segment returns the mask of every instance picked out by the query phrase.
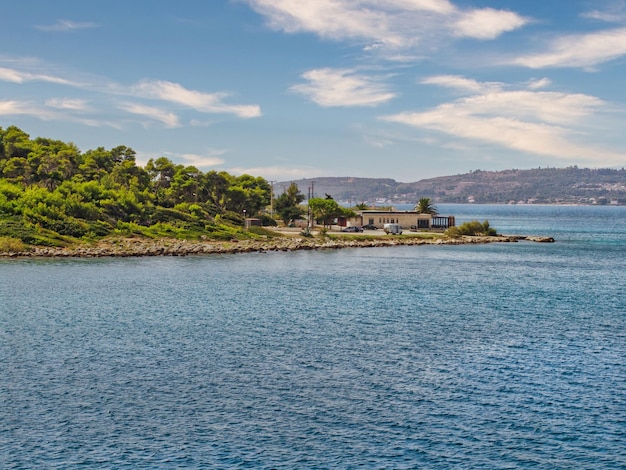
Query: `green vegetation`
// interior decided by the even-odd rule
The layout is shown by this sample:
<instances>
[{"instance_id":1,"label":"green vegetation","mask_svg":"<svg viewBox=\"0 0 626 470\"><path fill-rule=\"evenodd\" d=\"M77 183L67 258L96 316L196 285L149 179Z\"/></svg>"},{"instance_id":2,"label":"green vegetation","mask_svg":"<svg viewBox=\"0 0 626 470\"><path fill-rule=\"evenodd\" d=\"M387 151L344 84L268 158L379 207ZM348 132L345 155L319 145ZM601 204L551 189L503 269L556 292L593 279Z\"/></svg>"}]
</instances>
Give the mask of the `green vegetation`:
<instances>
[{"instance_id":1,"label":"green vegetation","mask_svg":"<svg viewBox=\"0 0 626 470\"><path fill-rule=\"evenodd\" d=\"M299 189L296 183L292 182L288 188L274 201L274 206L277 213L285 225L290 225L294 220L298 219L303 215L304 211L299 205L304 201L305 197L304 195L300 193Z\"/></svg>"},{"instance_id":2,"label":"green vegetation","mask_svg":"<svg viewBox=\"0 0 626 470\"><path fill-rule=\"evenodd\" d=\"M451 227L446 230L445 235L454 238L456 238L464 235L469 236L496 236L497 234L496 230L490 226L489 222L486 220L482 223L476 220L464 223L459 226Z\"/></svg>"},{"instance_id":3,"label":"green vegetation","mask_svg":"<svg viewBox=\"0 0 626 470\"><path fill-rule=\"evenodd\" d=\"M328 225L332 224L332 220L341 213L341 209L337 202L329 196L325 198L313 198L309 199L308 204L313 216L317 222L323 224L324 229Z\"/></svg>"},{"instance_id":4,"label":"green vegetation","mask_svg":"<svg viewBox=\"0 0 626 470\"><path fill-rule=\"evenodd\" d=\"M430 198L426 197L421 197L418 201L417 205L415 207L415 211L421 214L425 214L438 215L438 211L432 202Z\"/></svg>"},{"instance_id":5,"label":"green vegetation","mask_svg":"<svg viewBox=\"0 0 626 470\"><path fill-rule=\"evenodd\" d=\"M9 237L0 237L0 252L4 252L13 253L24 251L26 249L26 245L20 240L15 238Z\"/></svg>"},{"instance_id":6,"label":"green vegetation","mask_svg":"<svg viewBox=\"0 0 626 470\"><path fill-rule=\"evenodd\" d=\"M0 130L0 251L9 251L22 245L65 246L82 241L92 241L111 235L196 239L201 238L224 239L269 236L264 230L242 230L244 216L258 216L269 225L276 222L261 213L270 204L271 188L265 179L248 175L234 176L224 172L201 172L195 167L176 164L164 157L149 160L144 169L137 165L134 151L124 145L108 150L102 147L82 153L74 144L40 137L34 139L16 126Z\"/></svg>"},{"instance_id":7,"label":"green vegetation","mask_svg":"<svg viewBox=\"0 0 626 470\"><path fill-rule=\"evenodd\" d=\"M322 224L324 229L332 224L334 219L338 217L347 217L347 218L356 216L356 213L350 209L347 209L340 206L330 195L326 194L326 198L311 198L308 202L308 206L317 222L318 223Z\"/></svg>"}]
</instances>

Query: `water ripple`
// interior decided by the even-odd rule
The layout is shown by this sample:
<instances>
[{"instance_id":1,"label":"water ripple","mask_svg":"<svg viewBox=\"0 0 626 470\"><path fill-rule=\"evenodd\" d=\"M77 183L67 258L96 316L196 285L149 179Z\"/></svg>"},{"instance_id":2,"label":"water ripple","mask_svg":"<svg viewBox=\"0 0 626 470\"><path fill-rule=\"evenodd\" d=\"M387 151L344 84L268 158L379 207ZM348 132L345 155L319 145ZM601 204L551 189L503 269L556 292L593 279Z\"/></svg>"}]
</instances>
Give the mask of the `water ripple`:
<instances>
[{"instance_id":1,"label":"water ripple","mask_svg":"<svg viewBox=\"0 0 626 470\"><path fill-rule=\"evenodd\" d=\"M411 247L333 252L276 253L187 258L103 260L28 260L0 263L0 423L0 468L504 468L626 468L626 303L622 290L626 282L622 256L598 263L597 253L580 250L567 254L557 244L498 247Z\"/></svg>"}]
</instances>

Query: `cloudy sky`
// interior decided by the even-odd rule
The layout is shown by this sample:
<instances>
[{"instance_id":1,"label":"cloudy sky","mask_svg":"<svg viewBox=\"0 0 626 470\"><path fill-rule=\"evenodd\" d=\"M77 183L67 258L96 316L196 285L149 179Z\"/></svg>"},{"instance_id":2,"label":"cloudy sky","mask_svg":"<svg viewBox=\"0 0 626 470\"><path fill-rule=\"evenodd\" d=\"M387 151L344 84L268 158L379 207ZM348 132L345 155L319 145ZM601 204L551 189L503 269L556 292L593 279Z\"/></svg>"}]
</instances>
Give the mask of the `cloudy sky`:
<instances>
[{"instance_id":1,"label":"cloudy sky","mask_svg":"<svg viewBox=\"0 0 626 470\"><path fill-rule=\"evenodd\" d=\"M4 7L0 18L0 127L15 125L32 135L74 142L84 151L101 146L111 148L122 144L134 148L141 163L163 155L178 163L239 174L244 172L278 181L321 176L389 177L404 182L477 170L548 167L620 167L626 166L626 0L180 0L129 1L125 0L23 0Z\"/></svg>"}]
</instances>

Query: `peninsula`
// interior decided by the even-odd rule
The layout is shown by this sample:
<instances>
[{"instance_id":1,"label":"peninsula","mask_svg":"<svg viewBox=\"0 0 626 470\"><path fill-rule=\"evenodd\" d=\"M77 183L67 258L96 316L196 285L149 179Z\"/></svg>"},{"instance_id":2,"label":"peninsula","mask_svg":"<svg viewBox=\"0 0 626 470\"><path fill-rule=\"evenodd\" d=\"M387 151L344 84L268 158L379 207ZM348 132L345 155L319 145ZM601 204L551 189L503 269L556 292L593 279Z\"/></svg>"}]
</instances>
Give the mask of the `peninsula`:
<instances>
[{"instance_id":1,"label":"peninsula","mask_svg":"<svg viewBox=\"0 0 626 470\"><path fill-rule=\"evenodd\" d=\"M421 198L426 207L405 221L399 212L382 213L363 203L344 208L330 193L321 198L311 193L306 198L294 181L277 196L272 184L263 178L245 174L236 176L223 171L202 172L194 166L177 164L165 157L150 158L144 167L137 165L135 150L122 145L108 150L102 147L84 152L71 143L40 137L34 138L15 126L0 129L0 257L67 257L185 255L207 253L236 253L240 252L433 244L451 244L517 241L520 237L494 237L495 231L488 226L488 222L471 224L471 233L454 228L454 217L436 218L429 198ZM383 236L327 232L326 228L334 223L361 227L386 222L401 223L416 231L399 236ZM307 230L291 232L287 228L304 223ZM322 227L315 237L312 232L317 227Z\"/></svg>"},{"instance_id":2,"label":"peninsula","mask_svg":"<svg viewBox=\"0 0 626 470\"><path fill-rule=\"evenodd\" d=\"M209 240L191 241L166 238L154 240L142 238L110 238L90 244L83 244L70 247L32 247L19 251L0 251L0 257L80 257L84 258L109 257L181 256L211 254L227 254L261 252L355 248L365 248L399 246L477 244L490 243L508 243L521 241L540 242L555 242L552 237L516 236L463 236L456 238L437 236L433 237L415 236L359 236L303 237L294 233L294 235L252 240L241 240L234 239L229 241Z\"/></svg>"}]
</instances>

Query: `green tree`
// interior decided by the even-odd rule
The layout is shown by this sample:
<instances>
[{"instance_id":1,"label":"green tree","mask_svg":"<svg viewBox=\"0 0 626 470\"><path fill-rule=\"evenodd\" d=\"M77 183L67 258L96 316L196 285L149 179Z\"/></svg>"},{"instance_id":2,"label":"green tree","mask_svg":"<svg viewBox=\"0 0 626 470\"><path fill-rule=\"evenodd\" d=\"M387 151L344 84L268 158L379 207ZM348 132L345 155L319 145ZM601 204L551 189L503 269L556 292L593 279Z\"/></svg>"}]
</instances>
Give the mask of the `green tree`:
<instances>
[{"instance_id":1,"label":"green tree","mask_svg":"<svg viewBox=\"0 0 626 470\"><path fill-rule=\"evenodd\" d=\"M288 225L296 219L300 218L303 213L302 208L298 206L304 201L305 197L300 191L296 183L292 182L288 188L277 198L275 199L274 206L277 213L283 222Z\"/></svg>"},{"instance_id":2,"label":"green tree","mask_svg":"<svg viewBox=\"0 0 626 470\"><path fill-rule=\"evenodd\" d=\"M26 158L22 157L12 157L7 160L3 166L2 172L2 176L12 182L28 184L31 182L32 174L30 167Z\"/></svg>"},{"instance_id":3,"label":"green tree","mask_svg":"<svg viewBox=\"0 0 626 470\"><path fill-rule=\"evenodd\" d=\"M264 207L270 203L271 191L270 185L263 177L256 177L246 174L236 177L231 177L230 186L226 193L226 209L240 214L245 210L247 215L255 215Z\"/></svg>"},{"instance_id":4,"label":"green tree","mask_svg":"<svg viewBox=\"0 0 626 470\"><path fill-rule=\"evenodd\" d=\"M200 172L195 166L183 166L181 165L177 167L172 179L170 187L172 197L176 203L184 202L191 203L197 203L199 199L198 193L199 189L199 184Z\"/></svg>"},{"instance_id":5,"label":"green tree","mask_svg":"<svg viewBox=\"0 0 626 470\"><path fill-rule=\"evenodd\" d=\"M32 143L29 135L17 127L15 126L9 126L1 133L3 156L5 158L11 158L15 157L26 158L30 152L32 147Z\"/></svg>"},{"instance_id":6,"label":"green tree","mask_svg":"<svg viewBox=\"0 0 626 470\"><path fill-rule=\"evenodd\" d=\"M133 160L128 159L121 161L118 165L117 163L111 172L111 176L114 181L122 187L123 187L137 191L144 191L150 188L150 177L144 169L137 166Z\"/></svg>"},{"instance_id":7,"label":"green tree","mask_svg":"<svg viewBox=\"0 0 626 470\"><path fill-rule=\"evenodd\" d=\"M415 209L418 213L425 214L437 215L438 211L432 202L430 198L426 197L423 197L418 200L417 206L416 204Z\"/></svg>"},{"instance_id":8,"label":"green tree","mask_svg":"<svg viewBox=\"0 0 626 470\"><path fill-rule=\"evenodd\" d=\"M315 219L325 227L332 224L333 219L342 213L341 208L335 200L331 198L311 198L309 201L309 207Z\"/></svg>"},{"instance_id":9,"label":"green tree","mask_svg":"<svg viewBox=\"0 0 626 470\"><path fill-rule=\"evenodd\" d=\"M118 146L114 148L110 151L111 156L114 162L118 164L126 161L130 161L134 163L136 159L136 152L131 148L121 145L123 146Z\"/></svg>"},{"instance_id":10,"label":"green tree","mask_svg":"<svg viewBox=\"0 0 626 470\"><path fill-rule=\"evenodd\" d=\"M175 203L171 196L170 186L177 169L175 164L172 161L165 157L160 157L155 160L151 159L147 162L145 169L149 176L156 199L157 204L162 205L165 207L173 207Z\"/></svg>"},{"instance_id":11,"label":"green tree","mask_svg":"<svg viewBox=\"0 0 626 470\"><path fill-rule=\"evenodd\" d=\"M218 210L220 211L224 210L226 202L226 193L230 185L229 180L230 175L225 172L217 172L213 170L201 176L201 184L199 189L202 201L206 201L211 207L211 212Z\"/></svg>"}]
</instances>

